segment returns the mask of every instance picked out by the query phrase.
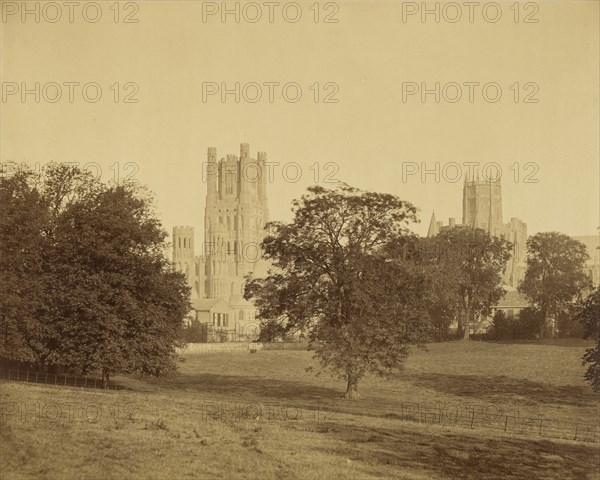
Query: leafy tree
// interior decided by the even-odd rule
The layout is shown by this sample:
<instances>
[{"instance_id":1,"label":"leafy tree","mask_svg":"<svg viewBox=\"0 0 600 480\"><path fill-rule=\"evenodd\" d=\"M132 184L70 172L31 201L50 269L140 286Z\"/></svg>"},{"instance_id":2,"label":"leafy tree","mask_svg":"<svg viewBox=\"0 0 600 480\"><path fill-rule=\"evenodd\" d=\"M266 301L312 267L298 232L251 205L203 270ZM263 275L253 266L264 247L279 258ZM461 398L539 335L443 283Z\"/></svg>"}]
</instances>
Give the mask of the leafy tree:
<instances>
[{"instance_id":1,"label":"leafy tree","mask_svg":"<svg viewBox=\"0 0 600 480\"><path fill-rule=\"evenodd\" d=\"M193 319L189 325L184 329L184 338L186 342L192 343L196 343L207 342L206 333L201 323L197 319Z\"/></svg>"},{"instance_id":2,"label":"leafy tree","mask_svg":"<svg viewBox=\"0 0 600 480\"><path fill-rule=\"evenodd\" d=\"M528 307L521 310L518 317L515 321L516 338L521 339L535 339L541 319L540 312L532 308Z\"/></svg>"},{"instance_id":3,"label":"leafy tree","mask_svg":"<svg viewBox=\"0 0 600 480\"><path fill-rule=\"evenodd\" d=\"M461 301L454 283L453 272L447 268L443 260L445 256L440 250L438 242L431 238L422 238L412 234L395 238L384 247L385 256L417 265L432 278L432 284L428 301L426 305L431 323L433 337L429 340L438 341L445 341L450 338L448 330L453 321L459 316Z\"/></svg>"},{"instance_id":4,"label":"leafy tree","mask_svg":"<svg viewBox=\"0 0 600 480\"><path fill-rule=\"evenodd\" d=\"M586 261L589 257L584 244L565 235L557 232L543 232L530 237L527 241L527 268L524 279L519 286L519 290L532 304L540 314L539 331L539 339L543 339L545 328L549 318L554 318L570 304L578 298L590 285L590 280L583 270Z\"/></svg>"},{"instance_id":5,"label":"leafy tree","mask_svg":"<svg viewBox=\"0 0 600 480\"><path fill-rule=\"evenodd\" d=\"M457 312L459 327L459 332L466 341L469 337L469 322L473 321L480 316L490 314L492 308L502 298L504 291L501 285L503 273L511 254L511 244L502 238L491 236L482 229L462 228L456 228L442 231L434 237L428 240L429 244L428 252L434 251L435 255L427 255L429 259L441 267L445 274L444 287L447 291L445 304L451 307L452 312Z\"/></svg>"},{"instance_id":6,"label":"leafy tree","mask_svg":"<svg viewBox=\"0 0 600 480\"><path fill-rule=\"evenodd\" d=\"M538 329L539 321L539 313L530 308L523 308L517 317L508 317L503 310L496 311L492 319L492 325L494 333L492 339L503 340L517 340L534 339Z\"/></svg>"},{"instance_id":7,"label":"leafy tree","mask_svg":"<svg viewBox=\"0 0 600 480\"><path fill-rule=\"evenodd\" d=\"M166 234L153 214L151 197L142 189L129 185L105 186L75 167L52 165L40 177L24 171L0 182L0 194L7 203L0 207L3 239L7 239L10 253L5 258L1 274L11 278L20 273L34 287L27 296L15 286L11 296L0 299L0 310L5 330L18 329L17 340L29 358L43 368L58 366L81 369L84 374L93 369L101 369L106 383L112 372L136 372L157 375L174 367L175 347L180 345L182 321L189 310L189 290L182 275L173 271L164 253ZM39 213L31 220L19 218L18 211L25 200L38 205ZM25 314L29 322L19 326L19 316ZM16 352L4 349L3 354L15 359ZM16 248L10 245L27 245L31 248ZM35 234L22 235L22 228ZM16 227L19 220L25 224L24 228ZM21 254L24 265L16 259Z\"/></svg>"},{"instance_id":8,"label":"leafy tree","mask_svg":"<svg viewBox=\"0 0 600 480\"><path fill-rule=\"evenodd\" d=\"M577 304L568 304L566 308L558 313L556 321L558 332L558 336L562 338L583 338L583 327L579 321L577 309Z\"/></svg>"},{"instance_id":9,"label":"leafy tree","mask_svg":"<svg viewBox=\"0 0 600 480\"><path fill-rule=\"evenodd\" d=\"M425 299L430 289L430 279L417 268L387 258L381 253L385 245L401 236L409 235L406 225L416 219L414 206L390 194L366 192L342 184L332 191L318 186L309 187L308 194L293 202L294 220L290 223L273 222L267 225L268 233L262 244L263 255L274 265L267 277L252 280L247 283L245 297L254 299L261 320L272 323L271 331L288 333L304 328L309 330L309 344L324 368L329 368L341 375L347 382L346 398L356 398L358 382L368 372L383 374L400 366L412 344L418 344L425 338L429 323Z\"/></svg>"},{"instance_id":10,"label":"leafy tree","mask_svg":"<svg viewBox=\"0 0 600 480\"><path fill-rule=\"evenodd\" d=\"M583 364L589 364L585 376L586 380L590 383L595 392L600 392L600 287L596 287L590 295L586 299L579 302L579 307L578 318L583 327L583 335L585 339L595 340L597 343L595 347L587 349L583 357Z\"/></svg>"},{"instance_id":11,"label":"leafy tree","mask_svg":"<svg viewBox=\"0 0 600 480\"><path fill-rule=\"evenodd\" d=\"M512 338L514 332L513 331L514 326L512 320L508 318L508 317L503 310L497 310L492 317L491 326L493 328L494 334L493 339L503 339Z\"/></svg>"}]
</instances>

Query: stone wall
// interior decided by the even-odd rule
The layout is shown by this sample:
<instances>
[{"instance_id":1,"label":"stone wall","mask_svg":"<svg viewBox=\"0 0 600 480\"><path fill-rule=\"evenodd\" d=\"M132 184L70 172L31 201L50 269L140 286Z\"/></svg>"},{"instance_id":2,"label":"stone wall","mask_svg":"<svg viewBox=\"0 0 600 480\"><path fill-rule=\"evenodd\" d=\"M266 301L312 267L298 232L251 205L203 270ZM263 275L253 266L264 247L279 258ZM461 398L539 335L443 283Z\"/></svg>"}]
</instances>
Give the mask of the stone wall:
<instances>
[{"instance_id":1,"label":"stone wall","mask_svg":"<svg viewBox=\"0 0 600 480\"><path fill-rule=\"evenodd\" d=\"M178 349L178 354L198 354L222 352L247 352L251 350L262 350L263 348L262 343L234 342L225 342L223 343L189 343L184 349Z\"/></svg>"}]
</instances>

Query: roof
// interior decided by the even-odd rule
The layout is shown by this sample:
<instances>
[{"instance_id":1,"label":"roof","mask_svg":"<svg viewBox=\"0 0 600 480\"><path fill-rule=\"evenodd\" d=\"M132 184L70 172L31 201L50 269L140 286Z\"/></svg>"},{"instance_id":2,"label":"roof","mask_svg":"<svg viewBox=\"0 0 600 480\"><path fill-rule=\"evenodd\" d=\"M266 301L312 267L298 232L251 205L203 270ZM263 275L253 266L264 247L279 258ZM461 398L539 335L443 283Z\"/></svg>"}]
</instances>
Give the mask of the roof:
<instances>
[{"instance_id":1,"label":"roof","mask_svg":"<svg viewBox=\"0 0 600 480\"><path fill-rule=\"evenodd\" d=\"M235 294L230 296L229 301L229 305L234 306L250 306L251 304L249 301L245 300L242 296L238 294Z\"/></svg>"},{"instance_id":2,"label":"roof","mask_svg":"<svg viewBox=\"0 0 600 480\"><path fill-rule=\"evenodd\" d=\"M192 303L193 308L198 311L208 311L215 308L216 306L229 308L229 305L221 298L210 298L206 299L201 299L193 300Z\"/></svg>"},{"instance_id":3,"label":"roof","mask_svg":"<svg viewBox=\"0 0 600 480\"><path fill-rule=\"evenodd\" d=\"M428 231L427 238L436 236L439 232L435 215L435 212L433 212L432 215Z\"/></svg>"},{"instance_id":4,"label":"roof","mask_svg":"<svg viewBox=\"0 0 600 480\"><path fill-rule=\"evenodd\" d=\"M516 290L506 290L504 297L500 300L496 306L498 308L525 308L531 306L527 300Z\"/></svg>"}]
</instances>

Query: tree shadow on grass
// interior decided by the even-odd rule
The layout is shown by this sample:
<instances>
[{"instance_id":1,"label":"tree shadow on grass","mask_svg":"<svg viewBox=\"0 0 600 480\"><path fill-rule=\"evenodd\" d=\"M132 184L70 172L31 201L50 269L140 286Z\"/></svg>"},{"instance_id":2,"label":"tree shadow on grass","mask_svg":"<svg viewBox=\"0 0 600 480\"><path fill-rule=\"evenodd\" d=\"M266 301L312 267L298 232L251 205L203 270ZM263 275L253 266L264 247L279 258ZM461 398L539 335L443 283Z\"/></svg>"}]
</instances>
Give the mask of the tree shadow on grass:
<instances>
[{"instance_id":1,"label":"tree shadow on grass","mask_svg":"<svg viewBox=\"0 0 600 480\"><path fill-rule=\"evenodd\" d=\"M487 377L464 375L454 375L434 373L414 373L403 377L414 385L453 395L489 400L495 400L509 396L518 396L532 403L547 403L583 407L594 405L597 400L590 388L582 386L559 386L523 379L517 379L504 376Z\"/></svg>"},{"instance_id":2,"label":"tree shadow on grass","mask_svg":"<svg viewBox=\"0 0 600 480\"><path fill-rule=\"evenodd\" d=\"M307 401L329 401L340 396L340 390L318 386L298 381L287 381L279 379L271 379L260 377L224 375L205 373L197 373L191 374L179 373L174 376L157 379L153 383L157 385L175 390L180 389L188 391L197 391L205 394L224 395L233 397L248 398L253 397Z\"/></svg>"},{"instance_id":3,"label":"tree shadow on grass","mask_svg":"<svg viewBox=\"0 0 600 480\"><path fill-rule=\"evenodd\" d=\"M331 449L329 453L342 456L354 462L358 472L364 465L366 473L372 464L389 466L401 473L423 473L425 479L433 473L444 478L458 478L470 480L525 479L591 479L598 464L598 452L596 446L553 443L545 440L533 441L508 438L489 438L448 433L436 433L403 429L365 427L332 423L316 425L316 431L345 442L344 448Z\"/></svg>"}]
</instances>

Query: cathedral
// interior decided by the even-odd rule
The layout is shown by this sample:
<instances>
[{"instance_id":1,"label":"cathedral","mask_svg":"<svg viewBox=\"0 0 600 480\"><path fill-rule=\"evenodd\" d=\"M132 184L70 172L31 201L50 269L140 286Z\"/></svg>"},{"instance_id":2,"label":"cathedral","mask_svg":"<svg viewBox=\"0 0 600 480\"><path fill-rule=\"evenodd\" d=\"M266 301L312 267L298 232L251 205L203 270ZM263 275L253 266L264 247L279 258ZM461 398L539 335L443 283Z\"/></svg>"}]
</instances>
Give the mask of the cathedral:
<instances>
[{"instance_id":1,"label":"cathedral","mask_svg":"<svg viewBox=\"0 0 600 480\"><path fill-rule=\"evenodd\" d=\"M230 155L217 161L216 148L209 148L205 171L207 188L204 222L204 242L201 255L196 255L194 228L182 226L173 228L173 263L176 269L185 274L192 291L192 303L197 319L211 330L220 332L221 341L232 341L252 339L258 332L254 306L243 298L246 275L252 272L257 276L265 276L268 266L261 258L260 244L264 237L264 227L268 220L266 160L266 153L258 152L257 159L250 158L249 144L241 144L240 156Z\"/></svg>"},{"instance_id":2,"label":"cathedral","mask_svg":"<svg viewBox=\"0 0 600 480\"><path fill-rule=\"evenodd\" d=\"M433 212L428 232L428 237L436 236L440 231L455 228L480 228L495 236L502 236L513 244L513 250L511 258L507 264L503 278L503 282L508 289L515 289L524 276L526 268L525 260L527 235L527 224L513 216L509 223L503 223L502 210L502 196L500 178L494 181L480 180L476 178L469 179L465 176L463 190L462 223L457 225L455 218L450 218L448 225L444 226L441 221L437 221Z\"/></svg>"}]
</instances>

